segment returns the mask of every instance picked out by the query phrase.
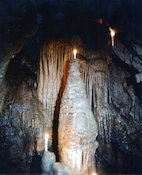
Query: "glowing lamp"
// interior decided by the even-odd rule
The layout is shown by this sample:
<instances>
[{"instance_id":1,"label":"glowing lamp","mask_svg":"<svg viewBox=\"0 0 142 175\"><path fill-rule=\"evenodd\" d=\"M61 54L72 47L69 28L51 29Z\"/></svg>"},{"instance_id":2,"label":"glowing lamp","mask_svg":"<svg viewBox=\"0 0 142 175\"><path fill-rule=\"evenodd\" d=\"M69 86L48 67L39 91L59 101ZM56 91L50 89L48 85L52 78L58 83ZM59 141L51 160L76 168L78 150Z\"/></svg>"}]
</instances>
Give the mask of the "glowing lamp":
<instances>
[{"instance_id":1,"label":"glowing lamp","mask_svg":"<svg viewBox=\"0 0 142 175\"><path fill-rule=\"evenodd\" d=\"M110 27L109 27L111 38L112 42L112 46L114 46L114 38L116 33L115 30L114 30Z\"/></svg>"},{"instance_id":2,"label":"glowing lamp","mask_svg":"<svg viewBox=\"0 0 142 175\"><path fill-rule=\"evenodd\" d=\"M48 151L48 141L49 135L47 134L45 134L45 151Z\"/></svg>"},{"instance_id":3,"label":"glowing lamp","mask_svg":"<svg viewBox=\"0 0 142 175\"><path fill-rule=\"evenodd\" d=\"M76 59L77 50L75 48L73 51L74 55L74 59Z\"/></svg>"}]
</instances>

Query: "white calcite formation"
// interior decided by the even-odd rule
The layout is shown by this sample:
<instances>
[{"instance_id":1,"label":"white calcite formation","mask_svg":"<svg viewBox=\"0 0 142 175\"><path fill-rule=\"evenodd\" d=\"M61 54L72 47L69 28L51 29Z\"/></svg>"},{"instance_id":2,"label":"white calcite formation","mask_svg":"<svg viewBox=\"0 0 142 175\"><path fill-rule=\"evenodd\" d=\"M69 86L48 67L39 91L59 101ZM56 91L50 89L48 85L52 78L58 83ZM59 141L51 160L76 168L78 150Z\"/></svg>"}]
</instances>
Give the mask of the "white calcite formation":
<instances>
[{"instance_id":1,"label":"white calcite formation","mask_svg":"<svg viewBox=\"0 0 142 175\"><path fill-rule=\"evenodd\" d=\"M116 113L113 108L108 104L111 103L111 99L110 80L109 82L110 77L108 69L108 64L104 59L98 58L92 62L91 60L87 62L85 61L80 60L80 70L82 73L82 77L84 81L86 86L87 96L90 102L90 106L91 106L98 125L99 132L99 136L103 141L108 142L111 140L111 136L112 128L114 117Z\"/></svg>"},{"instance_id":2,"label":"white calcite formation","mask_svg":"<svg viewBox=\"0 0 142 175\"><path fill-rule=\"evenodd\" d=\"M46 151L45 151L42 157L41 163L42 175L45 175L53 173L52 172L52 167L55 162L55 157L54 153Z\"/></svg>"},{"instance_id":3,"label":"white calcite formation","mask_svg":"<svg viewBox=\"0 0 142 175\"><path fill-rule=\"evenodd\" d=\"M78 53L87 58L90 59L98 57L98 54L85 50L82 45L81 41L78 37L74 37L70 43L68 40L48 40L50 41L44 43L43 47L41 47L40 55L40 59L38 77L38 86L37 90L38 96L39 101L42 103L44 110L49 114L45 117L52 122L50 122L50 127L53 128L53 124L54 114L55 112L59 111L59 106L55 104L60 104L60 103L65 86L68 73L69 62L73 57L73 49L76 48ZM44 130L46 131L40 137L44 138L44 134L49 131L47 130L48 131ZM43 138L41 142L37 142L42 144L40 145L43 145ZM39 145L38 147L44 147Z\"/></svg>"},{"instance_id":4,"label":"white calcite formation","mask_svg":"<svg viewBox=\"0 0 142 175\"><path fill-rule=\"evenodd\" d=\"M79 71L79 67L78 60L73 60L70 62L69 73L66 86L66 87L64 91L60 110L59 125L58 135L59 149L60 158L62 163L69 167L70 175L88 175L94 171L95 169L94 157L95 151L98 145L96 141L96 136L97 138L98 132L97 125L90 107L89 102L87 98L85 87L85 85L82 79L81 80L81 75Z\"/></svg>"},{"instance_id":5,"label":"white calcite formation","mask_svg":"<svg viewBox=\"0 0 142 175\"><path fill-rule=\"evenodd\" d=\"M69 175L68 168L62 164L58 162L55 162L55 154L52 152L46 151L45 150L41 160L41 165L42 175Z\"/></svg>"},{"instance_id":6,"label":"white calcite formation","mask_svg":"<svg viewBox=\"0 0 142 175\"><path fill-rule=\"evenodd\" d=\"M50 41L49 43L45 43L42 49L41 48L40 61L39 79L38 82L38 93L39 99L42 103L45 109L47 110L48 114L48 119L49 117L52 121L53 120L54 112L54 108L56 104L56 102L62 81L64 68L66 64L67 61L70 60L73 54L72 48L67 42L57 41Z\"/></svg>"}]
</instances>

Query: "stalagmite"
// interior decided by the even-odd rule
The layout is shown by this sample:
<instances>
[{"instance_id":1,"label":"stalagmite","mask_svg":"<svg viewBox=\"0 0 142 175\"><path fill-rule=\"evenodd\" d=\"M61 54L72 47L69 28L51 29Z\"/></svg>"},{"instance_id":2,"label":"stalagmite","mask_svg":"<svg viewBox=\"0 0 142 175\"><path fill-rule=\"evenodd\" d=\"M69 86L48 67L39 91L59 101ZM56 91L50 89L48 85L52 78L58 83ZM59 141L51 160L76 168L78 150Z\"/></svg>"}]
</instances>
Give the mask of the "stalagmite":
<instances>
[{"instance_id":1,"label":"stalagmite","mask_svg":"<svg viewBox=\"0 0 142 175\"><path fill-rule=\"evenodd\" d=\"M85 88L85 85L82 79L81 80L81 75L79 71L79 67L78 60L72 60L70 63L69 73L66 86L63 95L60 111L59 126L58 135L59 151L61 162L68 166L70 171L70 175L88 175L92 173L95 169L94 162L94 157L95 151L98 145L98 144L95 140L98 133L96 121L95 120L88 101Z\"/></svg>"},{"instance_id":2,"label":"stalagmite","mask_svg":"<svg viewBox=\"0 0 142 175\"><path fill-rule=\"evenodd\" d=\"M102 54L90 52L84 49L83 48L78 38L77 41L73 41L73 43L63 40L59 40L46 42L41 50L40 67L38 85L38 94L39 98L48 114L47 118L53 121L54 116L54 112L59 111L59 105L57 108L56 103L59 102L59 104L62 97L62 94L66 83L68 68L68 63L73 57L73 48L77 48L77 51L82 59L78 60L80 64L80 71L85 84L86 91L90 106L93 112L98 123L99 135L105 141L110 141L111 134L111 130L113 123L114 116L116 112L112 109L109 103L111 103L111 95L110 78L106 56Z\"/></svg>"}]
</instances>

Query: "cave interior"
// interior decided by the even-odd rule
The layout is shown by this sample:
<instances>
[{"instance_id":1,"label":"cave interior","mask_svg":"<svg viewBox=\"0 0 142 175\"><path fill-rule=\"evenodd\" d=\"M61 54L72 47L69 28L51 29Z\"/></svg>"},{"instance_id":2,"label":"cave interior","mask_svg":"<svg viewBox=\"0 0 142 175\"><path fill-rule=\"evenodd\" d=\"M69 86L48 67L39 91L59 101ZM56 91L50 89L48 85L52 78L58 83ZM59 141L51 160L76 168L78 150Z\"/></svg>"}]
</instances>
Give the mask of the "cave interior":
<instances>
[{"instance_id":1,"label":"cave interior","mask_svg":"<svg viewBox=\"0 0 142 175\"><path fill-rule=\"evenodd\" d=\"M43 169L42 162L47 161L47 164L51 164L49 159L53 157L55 165L50 167L47 174L51 175L58 174L57 169L62 168L62 175L91 175L90 166L94 166L96 174L142 174L142 74L142 16L141 12L142 8L142 0L136 0L125 1L121 0L93 0L24 0L20 1L14 0L0 0L0 174L41 174ZM44 155L46 133L48 133L48 153ZM115 30L114 45L112 47L112 39L110 31L110 27ZM59 162L63 163L68 167L73 170L68 174ZM77 49L77 58L74 59L73 49ZM67 154L71 148L71 158ZM74 163L73 157L78 160ZM80 151L82 157L79 159ZM77 162L82 161L81 165ZM78 170L75 166L79 166Z\"/></svg>"}]
</instances>

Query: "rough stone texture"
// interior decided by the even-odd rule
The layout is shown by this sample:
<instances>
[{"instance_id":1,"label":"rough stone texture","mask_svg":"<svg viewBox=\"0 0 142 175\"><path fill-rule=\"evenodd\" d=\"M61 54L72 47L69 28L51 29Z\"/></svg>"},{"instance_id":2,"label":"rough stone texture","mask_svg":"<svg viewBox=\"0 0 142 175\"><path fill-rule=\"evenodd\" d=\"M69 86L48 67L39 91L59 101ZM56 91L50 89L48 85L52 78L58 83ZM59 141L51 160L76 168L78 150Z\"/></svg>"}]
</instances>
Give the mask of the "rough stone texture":
<instances>
[{"instance_id":1,"label":"rough stone texture","mask_svg":"<svg viewBox=\"0 0 142 175\"><path fill-rule=\"evenodd\" d=\"M113 48L113 49L117 56L118 54L119 58L127 64L132 65L140 72L142 71L142 64L141 55L142 57L141 52L141 48L139 46L135 45L132 46L133 50L128 50L128 48L123 44L119 42L116 43L118 44L114 47Z\"/></svg>"},{"instance_id":2,"label":"rough stone texture","mask_svg":"<svg viewBox=\"0 0 142 175\"><path fill-rule=\"evenodd\" d=\"M3 110L0 115L0 120L1 126L0 130L1 134L1 139L0 152L1 150L0 159L4 162L1 162L1 167L4 163L5 166L5 161L9 161L9 165L5 172L15 173L24 172L30 172L30 166L31 160L34 155L35 148L39 152L44 150L44 135L47 131L50 135L52 130L50 127L51 125L51 120L47 117L48 115L34 94L34 91L29 90L25 84L23 84L17 88L12 88L10 93L6 95L5 100L5 104ZM49 146L51 146L51 136L49 142ZM6 155L4 154L6 150ZM18 163L18 168L17 166Z\"/></svg>"},{"instance_id":3,"label":"rough stone texture","mask_svg":"<svg viewBox=\"0 0 142 175\"><path fill-rule=\"evenodd\" d=\"M52 174L52 169L53 165L55 162L55 154L48 151L44 151L44 155L43 153L41 164L42 174L45 175L50 174L48 175Z\"/></svg>"},{"instance_id":4,"label":"rough stone texture","mask_svg":"<svg viewBox=\"0 0 142 175\"><path fill-rule=\"evenodd\" d=\"M62 164L58 162L56 162L53 167L54 173L56 175L69 175L69 171L67 167Z\"/></svg>"},{"instance_id":5,"label":"rough stone texture","mask_svg":"<svg viewBox=\"0 0 142 175\"><path fill-rule=\"evenodd\" d=\"M142 82L142 73L137 74L135 75L137 83L138 83Z\"/></svg>"},{"instance_id":6,"label":"rough stone texture","mask_svg":"<svg viewBox=\"0 0 142 175\"><path fill-rule=\"evenodd\" d=\"M7 92L8 88L6 88L6 83L4 80L2 84L1 82L0 89L0 114L2 110L3 109L5 96Z\"/></svg>"},{"instance_id":7,"label":"rough stone texture","mask_svg":"<svg viewBox=\"0 0 142 175\"><path fill-rule=\"evenodd\" d=\"M136 96L132 85L128 85L127 80L128 77L130 77L129 73L123 69L122 68L118 68L113 64L111 64L110 69L110 90L111 102L116 108L120 110L120 114L127 117L130 115L132 118L138 122L140 122L140 102L138 97Z\"/></svg>"},{"instance_id":8,"label":"rough stone texture","mask_svg":"<svg viewBox=\"0 0 142 175\"><path fill-rule=\"evenodd\" d=\"M62 164L58 162L55 162L55 154L53 152L45 151L44 152L44 153L42 157L41 163L42 175L69 175L68 168Z\"/></svg>"},{"instance_id":9,"label":"rough stone texture","mask_svg":"<svg viewBox=\"0 0 142 175\"><path fill-rule=\"evenodd\" d=\"M4 49L4 52L1 48L0 51L0 85L4 79L8 66L8 65L10 61L10 59L12 59L15 55L15 54L20 52L24 44L24 43L23 39L21 42L21 40L20 39L20 44L18 40L15 47L14 42L13 45L14 45L11 49L11 45L10 47L7 42L5 46L6 48L6 52Z\"/></svg>"},{"instance_id":10,"label":"rough stone texture","mask_svg":"<svg viewBox=\"0 0 142 175\"><path fill-rule=\"evenodd\" d=\"M131 171L127 168L130 166L128 161L127 165L123 166L123 164L127 158L125 157L128 153L130 159L135 159L135 156L140 153L140 155L136 158L141 162L141 151L140 146L138 146L142 144L140 138L142 133L141 128L140 121L141 123L140 114L140 102L138 98L135 94L132 86L127 84L127 79L130 75L127 71L122 68L118 67L112 63L108 66L108 58L103 57L95 60L80 60L80 70L82 73L82 78L84 79L86 86L87 95L89 99L91 108L94 112L98 126L99 130L99 137L98 135L99 146L96 154L97 158L97 166L100 172L104 174L103 169L107 172L107 167L111 167L108 173L115 171L119 173L121 171L125 173ZM133 149L133 143L137 143L135 145L135 152ZM140 168L134 171L140 172ZM123 167L122 171L118 168ZM114 153L117 149L117 154ZM100 167L100 164L104 166ZM133 135L135 137L130 137Z\"/></svg>"},{"instance_id":11,"label":"rough stone texture","mask_svg":"<svg viewBox=\"0 0 142 175\"><path fill-rule=\"evenodd\" d=\"M142 72L142 49L139 44L134 44L134 43L129 46L129 48L127 48L127 46L117 41L117 42L116 46L112 48L114 52L119 58L120 59L127 64L134 67L138 72L139 70L139 74L136 75L136 79L139 84L142 80L141 76Z\"/></svg>"},{"instance_id":12,"label":"rough stone texture","mask_svg":"<svg viewBox=\"0 0 142 175\"><path fill-rule=\"evenodd\" d=\"M79 71L79 65L77 60L72 60L70 63L69 73L65 90L64 91L61 105L59 121L59 129L58 133L59 137L58 143L59 141L59 150L61 161L62 162L69 167L70 174L73 175L77 175L81 174L83 175L88 174L92 172L95 170L94 161L94 157L95 151L97 147L97 143L95 140L98 133L97 126L96 122L95 122L93 114L89 105L89 101L88 101L85 89L85 85L81 79L81 75Z\"/></svg>"}]
</instances>

